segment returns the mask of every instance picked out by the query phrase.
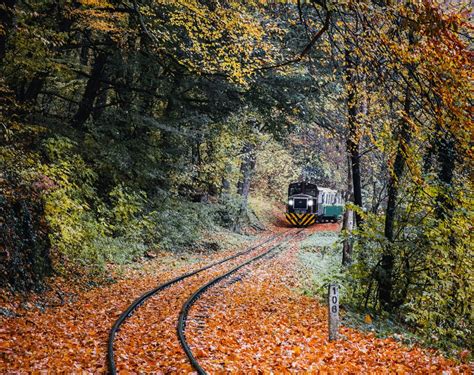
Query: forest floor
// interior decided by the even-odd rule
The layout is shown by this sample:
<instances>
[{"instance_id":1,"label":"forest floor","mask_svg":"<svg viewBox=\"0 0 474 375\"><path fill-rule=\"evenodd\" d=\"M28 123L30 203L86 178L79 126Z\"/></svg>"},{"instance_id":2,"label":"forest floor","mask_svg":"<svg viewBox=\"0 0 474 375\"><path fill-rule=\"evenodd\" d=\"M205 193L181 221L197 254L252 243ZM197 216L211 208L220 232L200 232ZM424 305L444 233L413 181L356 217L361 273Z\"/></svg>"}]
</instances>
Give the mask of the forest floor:
<instances>
[{"instance_id":1,"label":"forest floor","mask_svg":"<svg viewBox=\"0 0 474 375\"><path fill-rule=\"evenodd\" d=\"M383 373L472 373L472 367L449 360L434 352L415 346L407 347L391 338L379 339L372 334L342 326L340 340L333 342L327 340L327 308L316 299L303 293L303 284L308 275L299 255L302 239L319 231L339 231L339 224L320 224L307 229L272 255L243 268L207 293L191 308L186 335L195 355L209 373L314 373L320 371L352 373L378 372ZM249 242L243 242L225 251L176 255L163 253L136 269L131 269L124 273L118 282L83 290L58 279L52 291L40 299L23 301L7 299L0 301L0 307L13 316L0 315L0 373L27 373L40 370L55 372L106 372L106 349L108 333L115 320L126 307L141 294L174 277L230 255L249 246ZM123 326L115 343L115 359L119 372L189 373L193 371L176 337L177 317L182 305L199 286L244 260L240 259L216 267L178 283L147 301ZM290 229L280 225L255 235L251 243L258 243L276 233L284 233Z\"/></svg>"}]
</instances>

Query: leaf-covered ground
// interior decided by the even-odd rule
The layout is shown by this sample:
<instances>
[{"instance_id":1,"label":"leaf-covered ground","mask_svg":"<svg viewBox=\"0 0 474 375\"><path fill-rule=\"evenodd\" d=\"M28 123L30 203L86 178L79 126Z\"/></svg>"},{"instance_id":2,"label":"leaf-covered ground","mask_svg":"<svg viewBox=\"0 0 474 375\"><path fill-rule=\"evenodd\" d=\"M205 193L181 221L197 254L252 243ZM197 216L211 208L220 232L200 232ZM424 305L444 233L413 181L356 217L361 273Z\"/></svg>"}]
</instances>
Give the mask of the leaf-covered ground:
<instances>
[{"instance_id":1,"label":"leaf-covered ground","mask_svg":"<svg viewBox=\"0 0 474 375\"><path fill-rule=\"evenodd\" d=\"M341 331L343 338L336 342L328 342L327 310L314 299L300 294L301 269L296 268L299 246L295 243L292 247L269 260L259 262L256 266L243 270L218 288L208 293L207 297L195 305L190 316L194 319L188 328L187 335L200 362L209 373L229 372L234 373L315 373L320 371L334 373L440 373L444 371L455 373L471 373L472 369L466 365L459 365L436 354L416 347L412 348L404 347L392 339L376 339L373 334L367 334L343 327Z\"/></svg>"},{"instance_id":2,"label":"leaf-covered ground","mask_svg":"<svg viewBox=\"0 0 474 375\"><path fill-rule=\"evenodd\" d=\"M187 254L176 256L161 254L153 261L145 264L143 268L125 274L122 280L116 283L86 291L58 280L53 285L55 290L40 298L33 296L26 302L10 296L1 296L0 306L6 314L0 314L0 373L9 373L17 371L27 373L38 370L102 372L106 370L106 344L109 330L122 311L138 296L157 285L192 269L196 269L217 259L225 258L240 249L236 248L228 251L197 255ZM64 294L63 306L56 296L56 290ZM51 309L45 306L49 304L59 304ZM238 247L244 248L245 242ZM8 317L15 313L17 317Z\"/></svg>"},{"instance_id":3,"label":"leaf-covered ground","mask_svg":"<svg viewBox=\"0 0 474 375\"><path fill-rule=\"evenodd\" d=\"M301 373L322 371L341 372L413 372L420 373L448 371L454 373L471 373L472 367L457 364L434 353L417 348L404 347L392 339L377 339L372 335L342 327L343 339L332 343L327 342L326 309L314 299L301 294L300 282L302 276L297 257L299 242L295 240L285 248L269 257L243 269L209 292L192 308L187 333L188 340L205 369L211 373L235 372L240 373L274 372L279 373ZM76 301L66 301L63 305L41 311L34 309L30 311L22 310L19 317L0 317L0 373L26 373L36 370L102 372L106 371L106 346L108 331L119 314L141 293L179 274L230 254L234 250L204 255L198 261L158 259L148 265L148 272L134 272L120 282L78 294ZM192 371L176 338L176 320L182 304L199 286L238 263L234 261L193 277L168 289L147 302L127 321L118 335L116 343L116 360L119 371L181 373ZM309 232L324 229L336 229L329 225L311 228ZM264 233L256 242L270 234Z\"/></svg>"}]
</instances>

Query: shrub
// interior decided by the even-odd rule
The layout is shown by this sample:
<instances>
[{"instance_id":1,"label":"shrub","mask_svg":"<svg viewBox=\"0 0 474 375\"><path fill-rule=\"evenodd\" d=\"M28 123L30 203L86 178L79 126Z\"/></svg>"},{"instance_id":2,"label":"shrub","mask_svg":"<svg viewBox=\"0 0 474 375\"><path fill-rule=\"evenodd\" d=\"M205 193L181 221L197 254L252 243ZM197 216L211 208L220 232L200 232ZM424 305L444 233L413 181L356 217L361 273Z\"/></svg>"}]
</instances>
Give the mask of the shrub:
<instances>
[{"instance_id":1,"label":"shrub","mask_svg":"<svg viewBox=\"0 0 474 375\"><path fill-rule=\"evenodd\" d=\"M423 335L427 342L444 349L460 347L472 347L473 327L474 285L472 276L473 262L471 225L464 210L458 210L448 219L427 215L420 200L417 207L411 206L408 210L409 215L404 215L396 240L392 243L388 243L383 234L383 217L367 213L362 229L357 232L354 250L354 262L350 269L351 280L347 279L354 293L352 302L359 307L365 307L381 312L378 295L378 273L382 271L378 263L387 245L394 256L393 289L393 299L399 302L399 308L395 311L400 321L407 323Z\"/></svg>"}]
</instances>

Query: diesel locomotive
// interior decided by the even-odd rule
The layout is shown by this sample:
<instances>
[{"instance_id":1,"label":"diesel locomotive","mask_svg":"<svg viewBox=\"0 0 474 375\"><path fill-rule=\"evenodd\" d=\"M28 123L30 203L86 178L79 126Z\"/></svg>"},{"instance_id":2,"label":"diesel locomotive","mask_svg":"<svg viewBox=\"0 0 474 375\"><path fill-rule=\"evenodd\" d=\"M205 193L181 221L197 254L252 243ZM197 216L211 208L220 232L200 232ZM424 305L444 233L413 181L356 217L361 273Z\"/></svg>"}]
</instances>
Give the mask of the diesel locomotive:
<instances>
[{"instance_id":1,"label":"diesel locomotive","mask_svg":"<svg viewBox=\"0 0 474 375\"><path fill-rule=\"evenodd\" d=\"M332 222L336 222L342 219L344 204L341 194L335 190L318 186L312 183L303 181L290 184L288 190L288 200L286 218L290 225L301 227L311 225L315 223Z\"/></svg>"}]
</instances>

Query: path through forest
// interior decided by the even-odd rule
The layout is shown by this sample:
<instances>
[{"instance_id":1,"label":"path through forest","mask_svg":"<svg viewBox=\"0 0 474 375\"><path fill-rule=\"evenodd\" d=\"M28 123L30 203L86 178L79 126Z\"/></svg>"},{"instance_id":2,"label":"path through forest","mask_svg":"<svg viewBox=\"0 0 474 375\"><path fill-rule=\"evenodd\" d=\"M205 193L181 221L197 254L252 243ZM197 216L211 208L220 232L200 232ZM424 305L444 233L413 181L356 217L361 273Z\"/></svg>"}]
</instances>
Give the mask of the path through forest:
<instances>
[{"instance_id":1,"label":"path through forest","mask_svg":"<svg viewBox=\"0 0 474 375\"><path fill-rule=\"evenodd\" d=\"M377 339L373 335L342 327L342 339L336 342L327 342L327 309L315 299L301 293L301 280L309 278L298 257L301 240L315 231L339 229L337 224L324 224L305 229L303 235L294 238L271 255L245 267L209 291L191 309L186 335L195 356L209 373L256 373L260 371L282 373L303 373L321 371L376 372L413 372L418 373L450 371L457 373L470 373L470 368L445 359L433 352L403 346L392 339ZM18 311L21 316L0 318L0 373L18 372L25 373L37 370L106 372L106 348L108 331L121 312L139 295L161 283L183 273L227 256L237 250L204 255L199 263L189 263L173 269L158 262L153 263L155 271L149 274L138 272L120 282L79 294L76 301L66 301L63 305L47 309L43 312L36 309ZM243 260L236 260L181 282L146 302L124 325L115 342L115 356L118 371L178 373L185 373L193 371L176 337L176 322L182 303L201 285ZM253 243L268 239L272 233L263 232ZM283 234L289 228L273 228Z\"/></svg>"}]
</instances>

